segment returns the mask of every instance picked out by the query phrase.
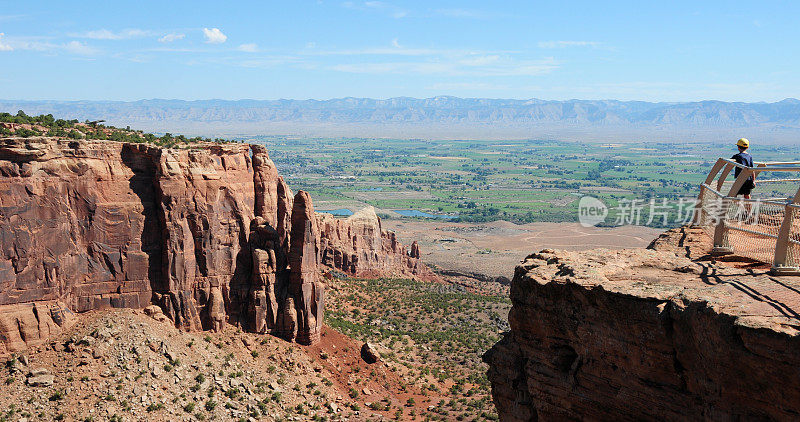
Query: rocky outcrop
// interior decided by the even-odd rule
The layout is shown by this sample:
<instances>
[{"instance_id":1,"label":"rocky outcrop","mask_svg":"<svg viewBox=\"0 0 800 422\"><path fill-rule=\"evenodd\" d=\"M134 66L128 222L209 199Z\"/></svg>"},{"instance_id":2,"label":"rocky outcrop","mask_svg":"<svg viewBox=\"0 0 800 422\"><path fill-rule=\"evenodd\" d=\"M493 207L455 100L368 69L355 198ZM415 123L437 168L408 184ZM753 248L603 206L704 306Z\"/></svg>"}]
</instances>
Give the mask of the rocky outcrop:
<instances>
[{"instance_id":1,"label":"rocky outcrop","mask_svg":"<svg viewBox=\"0 0 800 422\"><path fill-rule=\"evenodd\" d=\"M12 351L25 349L29 343L41 343L49 337L58 333L63 329L68 327L74 320L72 312L62 303L55 301L42 301L38 302L0 306L0 346L0 356Z\"/></svg>"},{"instance_id":2,"label":"rocky outcrop","mask_svg":"<svg viewBox=\"0 0 800 422\"><path fill-rule=\"evenodd\" d=\"M693 233L676 231L659 241L661 250L599 250L576 252L545 250L529 256L517 269L510 289L513 306L509 316L511 331L485 355L495 403L502 421L565 420L794 420L800 416L800 388L796 388L800 363L800 309L799 278L774 278L765 273L691 261L682 246L665 251L668 236L684 240L685 246L702 244L702 240L686 242Z\"/></svg>"},{"instance_id":3,"label":"rocky outcrop","mask_svg":"<svg viewBox=\"0 0 800 422\"><path fill-rule=\"evenodd\" d=\"M383 230L380 219L372 207L367 207L344 219L337 219L329 214L318 214L317 218L321 233L321 260L322 264L349 274L363 277L384 276L413 277L423 279L435 279L436 275L419 260L419 245L415 241L409 249L398 241L394 232Z\"/></svg>"},{"instance_id":4,"label":"rocky outcrop","mask_svg":"<svg viewBox=\"0 0 800 422\"><path fill-rule=\"evenodd\" d=\"M56 140L49 138L0 138L0 354L42 341L68 323L70 314L105 308L142 308L156 303L176 326L186 330L221 329L229 323L259 332L275 333L307 344L317 339L323 319L324 288L317 275L321 254L322 233L309 196L300 191L295 199L262 146L239 144L198 144L178 149L106 141ZM408 269L410 264L396 259L395 247L390 258L372 257L370 262L394 262ZM384 253L382 236L371 252ZM330 223L349 233L359 233L343 224ZM373 269L391 272L388 264Z\"/></svg>"},{"instance_id":5,"label":"rocky outcrop","mask_svg":"<svg viewBox=\"0 0 800 422\"><path fill-rule=\"evenodd\" d=\"M706 235L703 227L682 226L677 228L671 229L659 235L649 244L648 249L672 252L678 255L687 257L696 260L708 257L713 245L712 239Z\"/></svg>"},{"instance_id":6,"label":"rocky outcrop","mask_svg":"<svg viewBox=\"0 0 800 422\"><path fill-rule=\"evenodd\" d=\"M159 150L152 158L156 165L154 178L157 201L154 205L162 232L160 242L163 274L153 286L155 300L178 326L188 330L211 328L218 313L206 312L204 325L201 319L202 309L211 310L212 293L223 296L228 289L247 282L250 272L245 270L250 221L254 218L253 209L254 198L253 177L260 169L251 162L247 145L226 145L193 150Z\"/></svg>"},{"instance_id":7,"label":"rocky outcrop","mask_svg":"<svg viewBox=\"0 0 800 422\"><path fill-rule=\"evenodd\" d=\"M0 154L4 170L0 188L3 189L0 233L3 233L0 269L5 264L14 268L0 276L0 305L61 299L69 308L78 312L106 307L144 307L155 301L177 326L188 330L219 328L228 320L227 311L236 311L238 300L230 301L230 291L248 289L250 281L248 236L256 192L253 178L259 168L252 165L247 144L211 144L191 149L162 149L142 144L125 144L105 141L4 140ZM230 312L237 323L239 314Z\"/></svg>"},{"instance_id":8,"label":"rocky outcrop","mask_svg":"<svg viewBox=\"0 0 800 422\"><path fill-rule=\"evenodd\" d=\"M297 315L296 340L302 344L311 344L319 339L323 323L324 297L324 290L319 279L320 246L319 229L310 196L305 192L301 191L294 197L291 225L291 239L289 256L290 274L289 294L293 299Z\"/></svg>"}]
</instances>

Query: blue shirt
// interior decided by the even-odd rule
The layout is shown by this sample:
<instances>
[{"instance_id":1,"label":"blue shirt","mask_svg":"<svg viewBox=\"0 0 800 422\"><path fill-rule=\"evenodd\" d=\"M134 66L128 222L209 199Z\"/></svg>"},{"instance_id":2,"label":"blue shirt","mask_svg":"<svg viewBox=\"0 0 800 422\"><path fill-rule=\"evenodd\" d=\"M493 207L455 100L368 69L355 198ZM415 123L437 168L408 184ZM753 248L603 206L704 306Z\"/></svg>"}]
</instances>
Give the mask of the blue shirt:
<instances>
[{"instance_id":1,"label":"blue shirt","mask_svg":"<svg viewBox=\"0 0 800 422\"><path fill-rule=\"evenodd\" d=\"M731 158L739 164L749 167L754 167L753 164L752 156L746 152L740 152L731 157ZM738 177L742 168L736 167L734 171L735 177ZM752 175L747 180L753 180Z\"/></svg>"}]
</instances>

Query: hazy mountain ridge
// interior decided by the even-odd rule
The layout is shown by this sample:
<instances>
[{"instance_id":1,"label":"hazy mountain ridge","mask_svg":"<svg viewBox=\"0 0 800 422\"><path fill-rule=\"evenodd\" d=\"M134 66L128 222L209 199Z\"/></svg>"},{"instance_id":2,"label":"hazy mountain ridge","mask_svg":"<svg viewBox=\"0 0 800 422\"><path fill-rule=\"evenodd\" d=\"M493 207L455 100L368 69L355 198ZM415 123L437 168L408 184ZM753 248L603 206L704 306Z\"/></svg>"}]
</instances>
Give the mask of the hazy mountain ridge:
<instances>
[{"instance_id":1,"label":"hazy mountain ridge","mask_svg":"<svg viewBox=\"0 0 800 422\"><path fill-rule=\"evenodd\" d=\"M563 101L466 98L441 96L422 99L400 97L383 100L351 97L326 100L201 100L193 101L153 99L128 102L106 101L24 101L0 100L0 110L11 112L21 109L30 114L51 113L57 116L76 116L81 119L104 119L115 125L128 125L154 131L180 131L209 135L243 136L272 134L372 136L461 137L489 138L546 136L571 138L590 135L600 138L624 137L682 139L694 137L721 139L740 133L764 135L778 141L793 139L800 133L800 100L790 99L772 103L756 103L707 101L678 103L605 100L571 100Z\"/></svg>"}]
</instances>

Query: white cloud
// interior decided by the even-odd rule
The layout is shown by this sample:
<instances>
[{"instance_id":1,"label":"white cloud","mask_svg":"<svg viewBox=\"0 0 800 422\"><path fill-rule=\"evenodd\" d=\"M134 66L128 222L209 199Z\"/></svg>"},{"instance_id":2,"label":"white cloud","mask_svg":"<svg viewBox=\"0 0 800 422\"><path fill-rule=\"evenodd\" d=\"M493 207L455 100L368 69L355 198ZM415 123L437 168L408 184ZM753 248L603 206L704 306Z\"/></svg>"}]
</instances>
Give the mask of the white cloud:
<instances>
[{"instance_id":1,"label":"white cloud","mask_svg":"<svg viewBox=\"0 0 800 422\"><path fill-rule=\"evenodd\" d=\"M12 51L14 48L10 45L3 42L4 33L0 33L0 51Z\"/></svg>"},{"instance_id":2,"label":"white cloud","mask_svg":"<svg viewBox=\"0 0 800 422\"><path fill-rule=\"evenodd\" d=\"M334 65L331 69L339 72L363 74L424 74L450 76L473 76L477 77L506 76L534 76L548 73L558 68L559 64L552 58L546 58L539 60L519 60L506 56L485 56L483 57L464 57L460 59L375 63L350 63Z\"/></svg>"},{"instance_id":3,"label":"white cloud","mask_svg":"<svg viewBox=\"0 0 800 422\"><path fill-rule=\"evenodd\" d=\"M477 54L473 51L418 48L406 48L402 46L397 38L391 40L391 47L384 47L368 48L349 50L316 50L303 52L302 54L325 56L351 56L363 55L410 56L460 56L472 54ZM312 43L306 48L313 48L317 45Z\"/></svg>"},{"instance_id":4,"label":"white cloud","mask_svg":"<svg viewBox=\"0 0 800 422\"><path fill-rule=\"evenodd\" d=\"M371 63L349 64L341 64L332 66L332 70L348 73L365 74L397 74L406 73L429 74L442 74L449 73L450 69L450 65L443 63L413 62L393 62L391 63Z\"/></svg>"},{"instance_id":5,"label":"white cloud","mask_svg":"<svg viewBox=\"0 0 800 422\"><path fill-rule=\"evenodd\" d=\"M304 52L304 54L324 56L347 56L370 55L384 55L407 56L418 56L441 55L449 54L448 50L424 49L377 47L379 48L369 48L353 50L325 50ZM456 53L454 50L452 53ZM465 52L459 52L462 54Z\"/></svg>"},{"instance_id":6,"label":"white cloud","mask_svg":"<svg viewBox=\"0 0 800 422\"><path fill-rule=\"evenodd\" d=\"M405 74L403 73L460 76L532 76L551 72L559 67L559 63L552 57L532 58L515 51L479 51L426 48L405 48L397 38L391 40L391 46L350 50L325 50L303 51L299 54L314 56L366 56L361 63L354 60L329 64L327 68L340 72L366 74ZM381 56L385 56L388 60L380 61ZM399 59L389 59L393 56ZM400 60L399 57L408 57Z\"/></svg>"},{"instance_id":7,"label":"white cloud","mask_svg":"<svg viewBox=\"0 0 800 422\"><path fill-rule=\"evenodd\" d=\"M242 44L237 47L237 50L244 52L248 52L253 53L258 51L258 47L257 44L253 43L245 43L247 44Z\"/></svg>"},{"instance_id":8,"label":"white cloud","mask_svg":"<svg viewBox=\"0 0 800 422\"><path fill-rule=\"evenodd\" d=\"M543 41L538 43L538 48L545 48L550 49L572 47L597 47L601 45L601 43L593 41Z\"/></svg>"},{"instance_id":9,"label":"white cloud","mask_svg":"<svg viewBox=\"0 0 800 422\"><path fill-rule=\"evenodd\" d=\"M286 65L302 65L302 59L294 56L279 56L273 56L261 57L254 59L250 59L239 62L239 65L243 67L254 68L271 68Z\"/></svg>"},{"instance_id":10,"label":"white cloud","mask_svg":"<svg viewBox=\"0 0 800 422\"><path fill-rule=\"evenodd\" d=\"M79 41L74 40L66 43L55 43L48 41L48 38L42 37L13 37L5 40L5 33L0 33L0 51L12 51L17 50L26 51L49 52L65 52L75 54L88 56L98 54L101 50Z\"/></svg>"},{"instance_id":11,"label":"white cloud","mask_svg":"<svg viewBox=\"0 0 800 422\"><path fill-rule=\"evenodd\" d=\"M459 61L461 64L469 66L484 66L499 62L501 60L501 56L496 54L491 55L480 55L470 56L463 59Z\"/></svg>"},{"instance_id":12,"label":"white cloud","mask_svg":"<svg viewBox=\"0 0 800 422\"><path fill-rule=\"evenodd\" d=\"M162 43L166 43L176 41L185 38L185 34L179 33L171 33L163 36L158 39L158 41Z\"/></svg>"},{"instance_id":13,"label":"white cloud","mask_svg":"<svg viewBox=\"0 0 800 422\"><path fill-rule=\"evenodd\" d=\"M206 43L215 44L221 44L227 41L227 36L221 32L218 28L203 28L203 33L206 39Z\"/></svg>"},{"instance_id":14,"label":"white cloud","mask_svg":"<svg viewBox=\"0 0 800 422\"><path fill-rule=\"evenodd\" d=\"M153 36L157 35L154 32L150 31L132 28L134 29L126 29L118 32L114 32L106 29L93 30L81 33L73 33L67 35L77 38L83 38L101 40L120 40Z\"/></svg>"},{"instance_id":15,"label":"white cloud","mask_svg":"<svg viewBox=\"0 0 800 422\"><path fill-rule=\"evenodd\" d=\"M84 55L93 55L99 52L98 50L85 44L78 41L73 40L63 46L64 50L71 53L75 54Z\"/></svg>"},{"instance_id":16,"label":"white cloud","mask_svg":"<svg viewBox=\"0 0 800 422\"><path fill-rule=\"evenodd\" d=\"M63 47L49 42L41 41L34 39L33 40L27 39L10 39L4 44L9 48L5 51L17 50L44 51L55 50Z\"/></svg>"}]
</instances>

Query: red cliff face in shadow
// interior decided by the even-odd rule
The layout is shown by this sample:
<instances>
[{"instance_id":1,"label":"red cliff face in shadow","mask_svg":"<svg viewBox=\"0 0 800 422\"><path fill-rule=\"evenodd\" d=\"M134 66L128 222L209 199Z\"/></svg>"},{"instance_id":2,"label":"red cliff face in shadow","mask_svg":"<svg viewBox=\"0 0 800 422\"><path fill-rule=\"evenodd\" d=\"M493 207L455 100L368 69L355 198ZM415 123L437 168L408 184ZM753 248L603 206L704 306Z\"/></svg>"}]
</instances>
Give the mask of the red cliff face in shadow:
<instances>
[{"instance_id":1,"label":"red cliff face in shadow","mask_svg":"<svg viewBox=\"0 0 800 422\"><path fill-rule=\"evenodd\" d=\"M323 256L323 234L308 193L300 192L294 198L262 146L238 144L203 144L184 149L164 149L148 145L100 141L71 141L46 138L0 139L0 354L25 348L28 344L40 342L69 323L75 313L111 307L142 308L156 303L177 326L186 330L221 329L228 323L258 332L271 333L307 344L317 340L323 319L324 285L318 277ZM379 256L390 252L382 241L368 245L369 255L408 267L418 265ZM389 264L373 268L380 274L391 274ZM343 231L362 232L347 228L345 223L337 223Z\"/></svg>"}]
</instances>

